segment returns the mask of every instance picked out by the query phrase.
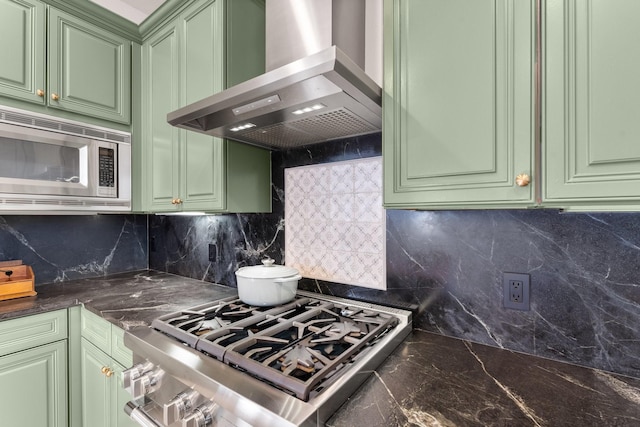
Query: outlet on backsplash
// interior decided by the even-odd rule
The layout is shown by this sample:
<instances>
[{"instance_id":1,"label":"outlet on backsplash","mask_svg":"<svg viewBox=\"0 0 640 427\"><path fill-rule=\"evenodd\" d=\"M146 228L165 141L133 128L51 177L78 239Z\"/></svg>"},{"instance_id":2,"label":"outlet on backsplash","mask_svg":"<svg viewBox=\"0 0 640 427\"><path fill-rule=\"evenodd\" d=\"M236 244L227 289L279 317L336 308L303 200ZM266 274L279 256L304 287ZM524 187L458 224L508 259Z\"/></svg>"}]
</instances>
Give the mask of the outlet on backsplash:
<instances>
[{"instance_id":1,"label":"outlet on backsplash","mask_svg":"<svg viewBox=\"0 0 640 427\"><path fill-rule=\"evenodd\" d=\"M209 244L208 247L208 260L212 262L215 262L217 258L217 246L214 244Z\"/></svg>"},{"instance_id":2,"label":"outlet on backsplash","mask_svg":"<svg viewBox=\"0 0 640 427\"><path fill-rule=\"evenodd\" d=\"M530 276L527 274L505 272L503 276L503 299L504 307L517 310L528 311L530 308Z\"/></svg>"}]
</instances>

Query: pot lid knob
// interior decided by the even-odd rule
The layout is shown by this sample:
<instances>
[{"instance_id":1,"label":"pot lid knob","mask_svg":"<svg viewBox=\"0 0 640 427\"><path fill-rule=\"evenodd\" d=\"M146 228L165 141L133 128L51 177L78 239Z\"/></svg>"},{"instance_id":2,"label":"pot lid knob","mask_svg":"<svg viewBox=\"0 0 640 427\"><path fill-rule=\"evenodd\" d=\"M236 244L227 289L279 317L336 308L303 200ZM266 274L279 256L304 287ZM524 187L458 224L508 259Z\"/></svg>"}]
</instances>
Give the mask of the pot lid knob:
<instances>
[{"instance_id":1,"label":"pot lid knob","mask_svg":"<svg viewBox=\"0 0 640 427\"><path fill-rule=\"evenodd\" d=\"M262 264L267 267L273 266L275 262L275 260L270 258L264 258L266 259L262 259Z\"/></svg>"}]
</instances>

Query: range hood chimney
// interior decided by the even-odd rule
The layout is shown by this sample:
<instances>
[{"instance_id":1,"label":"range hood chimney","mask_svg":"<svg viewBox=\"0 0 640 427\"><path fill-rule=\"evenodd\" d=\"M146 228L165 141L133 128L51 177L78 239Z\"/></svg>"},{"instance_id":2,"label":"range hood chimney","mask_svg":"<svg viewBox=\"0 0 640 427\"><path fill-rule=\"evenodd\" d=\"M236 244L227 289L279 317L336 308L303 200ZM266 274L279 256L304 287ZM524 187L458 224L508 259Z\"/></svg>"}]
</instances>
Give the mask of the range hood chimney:
<instances>
[{"instance_id":1,"label":"range hood chimney","mask_svg":"<svg viewBox=\"0 0 640 427\"><path fill-rule=\"evenodd\" d=\"M266 0L266 73L170 113L167 117L169 124L198 132L277 150L290 148L371 133L380 132L382 124L381 87L364 71L365 65L366 40L380 40L367 34L366 5L380 3L376 0Z\"/></svg>"}]
</instances>

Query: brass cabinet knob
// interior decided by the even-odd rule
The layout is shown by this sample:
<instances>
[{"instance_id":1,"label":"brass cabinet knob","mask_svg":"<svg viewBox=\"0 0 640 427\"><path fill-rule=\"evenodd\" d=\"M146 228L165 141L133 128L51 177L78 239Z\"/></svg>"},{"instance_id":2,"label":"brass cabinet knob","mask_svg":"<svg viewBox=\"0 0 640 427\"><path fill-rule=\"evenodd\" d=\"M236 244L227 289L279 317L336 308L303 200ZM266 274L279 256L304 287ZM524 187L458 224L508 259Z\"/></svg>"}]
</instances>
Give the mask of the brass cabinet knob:
<instances>
[{"instance_id":1,"label":"brass cabinet knob","mask_svg":"<svg viewBox=\"0 0 640 427\"><path fill-rule=\"evenodd\" d=\"M529 185L531 181L530 176L527 174L518 174L515 180L517 186L524 187Z\"/></svg>"},{"instance_id":2,"label":"brass cabinet knob","mask_svg":"<svg viewBox=\"0 0 640 427\"><path fill-rule=\"evenodd\" d=\"M105 376L110 377L112 376L114 372L109 367L105 366L104 365L101 369L101 371Z\"/></svg>"},{"instance_id":3,"label":"brass cabinet knob","mask_svg":"<svg viewBox=\"0 0 640 427\"><path fill-rule=\"evenodd\" d=\"M37 89L36 94L40 97L44 97L45 93L42 89Z\"/></svg>"},{"instance_id":4,"label":"brass cabinet knob","mask_svg":"<svg viewBox=\"0 0 640 427\"><path fill-rule=\"evenodd\" d=\"M172 205L176 205L177 203L177 199L172 199L171 203Z\"/></svg>"},{"instance_id":5,"label":"brass cabinet knob","mask_svg":"<svg viewBox=\"0 0 640 427\"><path fill-rule=\"evenodd\" d=\"M183 200L182 202L182 199L178 198L177 200L176 198L176 204L182 204Z\"/></svg>"},{"instance_id":6,"label":"brass cabinet knob","mask_svg":"<svg viewBox=\"0 0 640 427\"><path fill-rule=\"evenodd\" d=\"M51 99L55 101L58 101L59 99L59 95L55 93L52 93L51 95Z\"/></svg>"}]
</instances>

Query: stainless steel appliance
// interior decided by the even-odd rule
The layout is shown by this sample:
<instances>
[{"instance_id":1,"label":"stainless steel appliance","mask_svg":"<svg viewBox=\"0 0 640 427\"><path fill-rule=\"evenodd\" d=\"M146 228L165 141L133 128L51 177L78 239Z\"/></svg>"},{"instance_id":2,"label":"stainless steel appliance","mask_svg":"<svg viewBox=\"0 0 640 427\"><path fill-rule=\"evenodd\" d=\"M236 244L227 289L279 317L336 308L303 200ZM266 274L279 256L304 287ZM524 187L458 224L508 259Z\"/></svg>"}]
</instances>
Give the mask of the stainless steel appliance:
<instances>
[{"instance_id":1,"label":"stainless steel appliance","mask_svg":"<svg viewBox=\"0 0 640 427\"><path fill-rule=\"evenodd\" d=\"M131 155L130 134L6 107L0 107L0 213L20 213L34 211L45 213L90 211L95 212L131 211Z\"/></svg>"},{"instance_id":2,"label":"stainless steel appliance","mask_svg":"<svg viewBox=\"0 0 640 427\"><path fill-rule=\"evenodd\" d=\"M252 307L233 297L219 300L158 318L148 327L138 327L125 333L125 345L134 352L134 366L123 373L124 384L135 400L126 405L126 412L142 426L200 427L211 426L321 426L406 336L411 328L411 312L402 310L300 291L292 302L276 307Z\"/></svg>"},{"instance_id":3,"label":"stainless steel appliance","mask_svg":"<svg viewBox=\"0 0 640 427\"><path fill-rule=\"evenodd\" d=\"M358 135L379 132L382 126L381 88L365 71L366 64L371 64L372 74L381 74L381 37L381 22L366 17L377 15L368 12L368 7L380 9L381 18L382 2L370 0L266 0L266 73L168 114L168 122L174 126L273 149L284 149Z\"/></svg>"}]
</instances>

